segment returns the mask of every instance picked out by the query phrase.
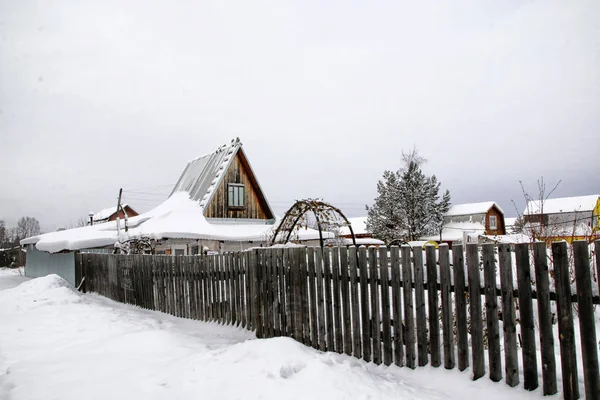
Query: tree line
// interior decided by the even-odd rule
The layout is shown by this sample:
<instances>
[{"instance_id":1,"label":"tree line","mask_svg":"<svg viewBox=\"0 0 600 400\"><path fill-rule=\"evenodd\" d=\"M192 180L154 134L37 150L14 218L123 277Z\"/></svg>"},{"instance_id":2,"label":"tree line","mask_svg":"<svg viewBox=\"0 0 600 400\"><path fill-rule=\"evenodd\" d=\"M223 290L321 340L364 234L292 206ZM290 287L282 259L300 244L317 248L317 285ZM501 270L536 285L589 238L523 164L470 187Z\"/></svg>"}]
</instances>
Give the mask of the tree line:
<instances>
[{"instance_id":1,"label":"tree line","mask_svg":"<svg viewBox=\"0 0 600 400\"><path fill-rule=\"evenodd\" d=\"M25 238L41 234L39 221L34 217L27 217L21 217L17 222L16 226L12 227L7 227L4 220L0 220L0 248L14 246L19 246L19 241Z\"/></svg>"}]
</instances>

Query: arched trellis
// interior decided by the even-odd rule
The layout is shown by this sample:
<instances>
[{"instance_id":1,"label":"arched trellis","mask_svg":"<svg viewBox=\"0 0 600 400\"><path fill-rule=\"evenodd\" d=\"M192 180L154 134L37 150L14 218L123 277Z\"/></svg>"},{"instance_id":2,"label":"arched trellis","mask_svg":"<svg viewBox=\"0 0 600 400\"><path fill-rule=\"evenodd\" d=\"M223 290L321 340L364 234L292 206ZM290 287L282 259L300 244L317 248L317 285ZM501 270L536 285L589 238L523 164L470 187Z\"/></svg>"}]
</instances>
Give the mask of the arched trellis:
<instances>
[{"instance_id":1,"label":"arched trellis","mask_svg":"<svg viewBox=\"0 0 600 400\"><path fill-rule=\"evenodd\" d=\"M325 223L329 225L332 219L337 217L342 219L344 225L348 226L354 246L356 246L355 234L350 223L341 210L328 203L318 199L305 199L297 201L286 213L284 217L278 226L271 240L272 246L277 241L280 234L285 234L285 239L283 243L288 243L295 228L308 211L314 215L318 228L320 241L320 246L324 248L323 233L323 224Z\"/></svg>"}]
</instances>

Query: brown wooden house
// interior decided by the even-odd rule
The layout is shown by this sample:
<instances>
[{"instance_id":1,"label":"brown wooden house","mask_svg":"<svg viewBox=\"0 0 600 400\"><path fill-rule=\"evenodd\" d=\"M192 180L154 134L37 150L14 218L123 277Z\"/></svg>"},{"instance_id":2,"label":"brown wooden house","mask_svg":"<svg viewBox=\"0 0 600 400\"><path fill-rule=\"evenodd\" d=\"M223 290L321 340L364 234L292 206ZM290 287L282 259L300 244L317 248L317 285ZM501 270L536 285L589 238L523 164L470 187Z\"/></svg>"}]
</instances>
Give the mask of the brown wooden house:
<instances>
[{"instance_id":1,"label":"brown wooden house","mask_svg":"<svg viewBox=\"0 0 600 400\"><path fill-rule=\"evenodd\" d=\"M188 192L192 200L198 201L203 210L204 215L210 222L229 221L240 222L244 220L255 223L261 221L274 224L275 216L261 188L238 138L232 141L230 145L221 146L213 153L200 157L189 162L173 189L172 193L183 191Z\"/></svg>"},{"instance_id":2,"label":"brown wooden house","mask_svg":"<svg viewBox=\"0 0 600 400\"><path fill-rule=\"evenodd\" d=\"M479 224L485 229L485 235L502 235L506 234L504 215L503 211L498 204L492 201L486 202L452 205L444 217L444 222L447 226L449 224L464 223Z\"/></svg>"},{"instance_id":3,"label":"brown wooden house","mask_svg":"<svg viewBox=\"0 0 600 400\"><path fill-rule=\"evenodd\" d=\"M117 207L115 206L104 209L98 212L93 214L93 222L94 224L107 222L116 220L117 218L124 219L126 214L128 218L130 218L139 215L136 211L127 204L123 204L121 209L117 213Z\"/></svg>"}]
</instances>

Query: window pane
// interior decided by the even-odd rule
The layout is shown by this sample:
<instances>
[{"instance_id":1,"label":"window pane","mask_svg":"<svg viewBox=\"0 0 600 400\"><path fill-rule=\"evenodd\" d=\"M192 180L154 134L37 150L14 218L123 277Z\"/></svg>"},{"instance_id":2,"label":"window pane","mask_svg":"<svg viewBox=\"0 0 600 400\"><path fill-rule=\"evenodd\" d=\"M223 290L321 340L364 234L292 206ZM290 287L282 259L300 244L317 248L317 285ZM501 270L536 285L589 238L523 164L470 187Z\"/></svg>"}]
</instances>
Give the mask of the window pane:
<instances>
[{"instance_id":1,"label":"window pane","mask_svg":"<svg viewBox=\"0 0 600 400\"><path fill-rule=\"evenodd\" d=\"M243 207L244 205L244 188L245 187L241 186L239 188L239 206Z\"/></svg>"},{"instance_id":2,"label":"window pane","mask_svg":"<svg viewBox=\"0 0 600 400\"><path fill-rule=\"evenodd\" d=\"M233 198L234 188L233 186L229 186L228 189L228 206L232 206L234 205Z\"/></svg>"}]
</instances>

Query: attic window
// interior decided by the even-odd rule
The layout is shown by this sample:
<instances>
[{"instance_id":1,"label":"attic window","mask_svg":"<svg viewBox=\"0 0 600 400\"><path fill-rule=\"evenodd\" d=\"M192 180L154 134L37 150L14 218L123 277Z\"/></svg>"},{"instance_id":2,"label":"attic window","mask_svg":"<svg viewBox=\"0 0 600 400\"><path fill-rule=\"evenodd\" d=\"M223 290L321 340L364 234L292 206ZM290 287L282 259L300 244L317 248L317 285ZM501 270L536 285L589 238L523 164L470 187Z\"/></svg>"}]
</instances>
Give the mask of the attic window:
<instances>
[{"instance_id":1,"label":"attic window","mask_svg":"<svg viewBox=\"0 0 600 400\"><path fill-rule=\"evenodd\" d=\"M497 217L495 216L491 216L490 215L489 220L490 229L494 230L497 229Z\"/></svg>"},{"instance_id":2,"label":"attic window","mask_svg":"<svg viewBox=\"0 0 600 400\"><path fill-rule=\"evenodd\" d=\"M245 208L245 203L244 201L245 197L245 189L244 185L240 184L228 184L228 208Z\"/></svg>"}]
</instances>

